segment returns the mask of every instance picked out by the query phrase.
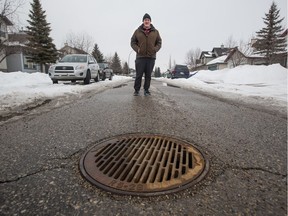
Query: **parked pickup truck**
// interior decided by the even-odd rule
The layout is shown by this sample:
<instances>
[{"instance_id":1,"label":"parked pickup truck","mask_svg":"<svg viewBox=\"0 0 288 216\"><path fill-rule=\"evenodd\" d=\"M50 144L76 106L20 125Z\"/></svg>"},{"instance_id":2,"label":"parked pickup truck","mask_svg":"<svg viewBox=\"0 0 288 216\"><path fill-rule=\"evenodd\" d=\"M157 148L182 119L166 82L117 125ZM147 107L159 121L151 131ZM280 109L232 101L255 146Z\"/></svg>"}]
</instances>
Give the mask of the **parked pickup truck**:
<instances>
[{"instance_id":1,"label":"parked pickup truck","mask_svg":"<svg viewBox=\"0 0 288 216\"><path fill-rule=\"evenodd\" d=\"M100 70L100 79L104 81L107 77L110 80L112 80L113 75L113 71L110 67L109 69L108 63L98 63Z\"/></svg>"}]
</instances>

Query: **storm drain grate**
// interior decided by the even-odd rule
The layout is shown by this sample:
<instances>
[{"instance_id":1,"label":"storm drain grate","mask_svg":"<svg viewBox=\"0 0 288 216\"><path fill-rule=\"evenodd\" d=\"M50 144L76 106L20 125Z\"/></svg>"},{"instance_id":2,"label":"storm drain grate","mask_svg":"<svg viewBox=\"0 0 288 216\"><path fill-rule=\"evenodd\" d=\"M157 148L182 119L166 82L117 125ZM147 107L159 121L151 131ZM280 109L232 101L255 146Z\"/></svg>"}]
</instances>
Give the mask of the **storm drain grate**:
<instances>
[{"instance_id":1,"label":"storm drain grate","mask_svg":"<svg viewBox=\"0 0 288 216\"><path fill-rule=\"evenodd\" d=\"M93 184L105 190L122 194L146 196L171 193L188 187L198 182L204 177L208 170L208 162L200 151L190 144L178 139L173 138L161 135L135 134L118 136L102 142L89 149L82 157L80 161L80 171L85 178Z\"/></svg>"}]
</instances>

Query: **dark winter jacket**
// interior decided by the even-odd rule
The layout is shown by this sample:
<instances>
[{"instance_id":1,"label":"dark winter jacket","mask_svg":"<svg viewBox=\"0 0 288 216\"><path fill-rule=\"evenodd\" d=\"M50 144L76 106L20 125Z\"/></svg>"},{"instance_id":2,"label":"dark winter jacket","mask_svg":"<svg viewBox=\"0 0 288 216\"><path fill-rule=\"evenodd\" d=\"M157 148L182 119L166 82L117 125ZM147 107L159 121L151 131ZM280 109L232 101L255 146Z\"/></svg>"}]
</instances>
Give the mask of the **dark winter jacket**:
<instances>
[{"instance_id":1,"label":"dark winter jacket","mask_svg":"<svg viewBox=\"0 0 288 216\"><path fill-rule=\"evenodd\" d=\"M156 54L160 49L162 44L162 40L159 33L152 24L149 33L145 33L144 25L143 24L137 29L136 29L131 39L131 46L136 53L136 58L156 58Z\"/></svg>"}]
</instances>

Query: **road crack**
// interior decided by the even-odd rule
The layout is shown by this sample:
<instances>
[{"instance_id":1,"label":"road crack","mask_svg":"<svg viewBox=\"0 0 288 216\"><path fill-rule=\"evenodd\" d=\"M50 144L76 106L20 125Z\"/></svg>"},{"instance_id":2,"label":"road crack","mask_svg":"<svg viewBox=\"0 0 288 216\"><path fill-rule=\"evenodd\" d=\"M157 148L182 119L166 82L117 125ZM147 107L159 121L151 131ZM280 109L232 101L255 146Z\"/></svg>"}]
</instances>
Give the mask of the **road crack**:
<instances>
[{"instance_id":1,"label":"road crack","mask_svg":"<svg viewBox=\"0 0 288 216\"><path fill-rule=\"evenodd\" d=\"M43 172L56 170L59 169L66 169L71 166L69 160L71 161L72 159L72 162L74 165L73 158L76 157L78 158L80 153L84 150L82 149L80 149L67 156L63 157L58 157L50 159L47 161L48 163L52 161L63 161L68 160L68 162L64 163L63 163L60 165L49 165L52 167L46 168L41 168L40 170L30 173L20 176L17 177L12 179L4 180L0 180L0 184L11 183L16 182L20 180L31 176L36 175ZM47 163L46 166L48 165Z\"/></svg>"},{"instance_id":2,"label":"road crack","mask_svg":"<svg viewBox=\"0 0 288 216\"><path fill-rule=\"evenodd\" d=\"M66 164L64 165L56 166L49 168L44 168L37 171L33 172L20 176L17 177L13 179L4 180L0 180L0 184L3 184L16 182L25 178L36 175L43 172L56 170L59 169L67 169L68 167L68 165Z\"/></svg>"},{"instance_id":3,"label":"road crack","mask_svg":"<svg viewBox=\"0 0 288 216\"><path fill-rule=\"evenodd\" d=\"M287 177L287 173L285 174L284 174L277 172L270 171L270 170L259 167L248 167L232 166L228 166L228 168L237 170L248 171L254 171L252 170L256 171L254 170L259 171L261 171L271 174L283 177L283 178Z\"/></svg>"}]
</instances>

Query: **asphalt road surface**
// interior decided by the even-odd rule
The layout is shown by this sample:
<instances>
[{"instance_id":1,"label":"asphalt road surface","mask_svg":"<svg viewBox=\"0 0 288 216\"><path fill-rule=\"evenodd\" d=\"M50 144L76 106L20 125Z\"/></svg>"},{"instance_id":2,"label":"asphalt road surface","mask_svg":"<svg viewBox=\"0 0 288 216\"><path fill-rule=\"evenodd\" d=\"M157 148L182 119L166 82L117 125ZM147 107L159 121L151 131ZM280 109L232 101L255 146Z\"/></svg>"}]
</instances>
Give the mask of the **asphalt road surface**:
<instances>
[{"instance_id":1,"label":"asphalt road surface","mask_svg":"<svg viewBox=\"0 0 288 216\"><path fill-rule=\"evenodd\" d=\"M56 99L46 104L0 124L1 161L0 192L0 215L274 215L287 215L287 116L279 113L268 111L260 106L245 105L199 93L169 86L157 81L152 81L151 96L133 96L133 81L101 92L90 92L85 95L68 99ZM209 172L203 180L187 189L172 194L150 197L139 197L109 193L92 185L81 176L78 166L81 156L91 147L101 140L118 135L137 132L168 135L188 141L200 149L209 161Z\"/></svg>"}]
</instances>

